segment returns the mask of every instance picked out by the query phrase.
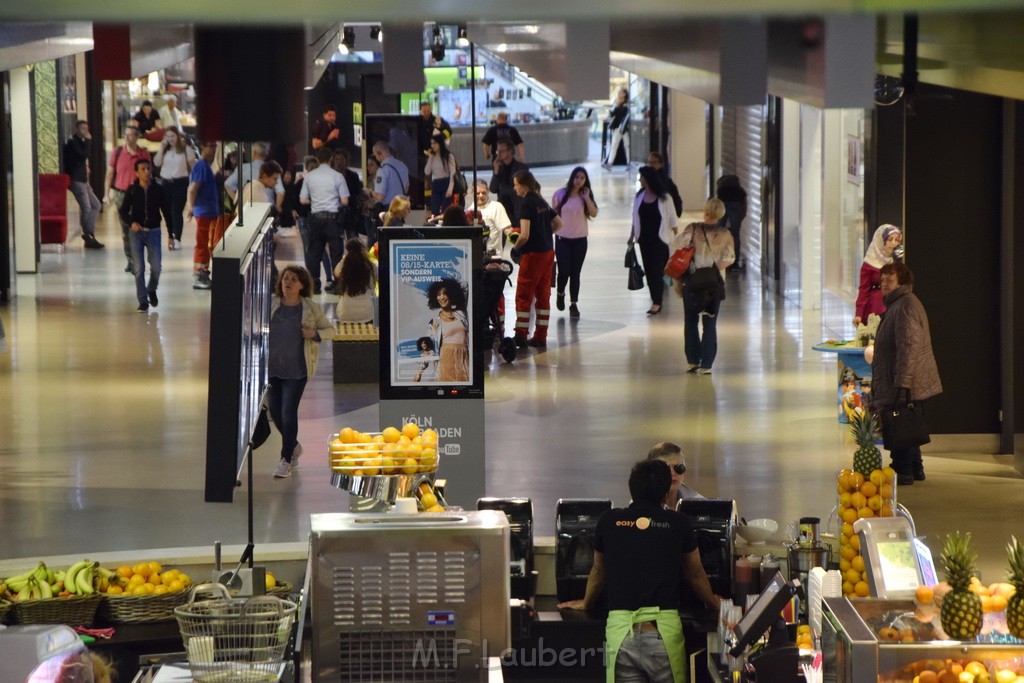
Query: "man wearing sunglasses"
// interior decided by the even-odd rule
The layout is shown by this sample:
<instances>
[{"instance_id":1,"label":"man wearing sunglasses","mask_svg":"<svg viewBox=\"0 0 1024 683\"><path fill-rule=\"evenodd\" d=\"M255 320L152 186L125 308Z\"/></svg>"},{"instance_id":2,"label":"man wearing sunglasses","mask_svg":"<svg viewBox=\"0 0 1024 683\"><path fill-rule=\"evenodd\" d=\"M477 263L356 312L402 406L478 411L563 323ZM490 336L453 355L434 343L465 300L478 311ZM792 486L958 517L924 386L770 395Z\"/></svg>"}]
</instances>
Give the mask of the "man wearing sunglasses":
<instances>
[{"instance_id":1,"label":"man wearing sunglasses","mask_svg":"<svg viewBox=\"0 0 1024 683\"><path fill-rule=\"evenodd\" d=\"M680 447L672 442L659 442L648 452L647 460L661 460L668 464L672 473L672 485L665 504L674 510L678 499L699 499L705 497L685 484L685 476L686 470L685 457Z\"/></svg>"}]
</instances>

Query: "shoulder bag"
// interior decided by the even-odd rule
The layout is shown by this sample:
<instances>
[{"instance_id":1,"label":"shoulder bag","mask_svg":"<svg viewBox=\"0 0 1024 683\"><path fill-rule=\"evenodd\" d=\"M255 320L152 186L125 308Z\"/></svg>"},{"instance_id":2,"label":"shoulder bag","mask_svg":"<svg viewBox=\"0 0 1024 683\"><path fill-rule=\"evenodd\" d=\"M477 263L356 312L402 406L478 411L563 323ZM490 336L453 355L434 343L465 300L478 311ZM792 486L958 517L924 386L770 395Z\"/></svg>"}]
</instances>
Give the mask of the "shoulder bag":
<instances>
[{"instance_id":1,"label":"shoulder bag","mask_svg":"<svg viewBox=\"0 0 1024 683\"><path fill-rule=\"evenodd\" d=\"M884 447L888 450L902 450L930 443L930 438L923 414L923 407L920 403L916 403L910 399L909 390L905 388L898 390L896 402L884 408L881 412L881 426Z\"/></svg>"},{"instance_id":2,"label":"shoulder bag","mask_svg":"<svg viewBox=\"0 0 1024 683\"><path fill-rule=\"evenodd\" d=\"M699 309L704 310L722 300L724 291L724 283L717 267L714 265L695 269L684 282L684 286L694 297ZM706 226L702 226L701 230L710 252L710 245L706 233Z\"/></svg>"}]
</instances>

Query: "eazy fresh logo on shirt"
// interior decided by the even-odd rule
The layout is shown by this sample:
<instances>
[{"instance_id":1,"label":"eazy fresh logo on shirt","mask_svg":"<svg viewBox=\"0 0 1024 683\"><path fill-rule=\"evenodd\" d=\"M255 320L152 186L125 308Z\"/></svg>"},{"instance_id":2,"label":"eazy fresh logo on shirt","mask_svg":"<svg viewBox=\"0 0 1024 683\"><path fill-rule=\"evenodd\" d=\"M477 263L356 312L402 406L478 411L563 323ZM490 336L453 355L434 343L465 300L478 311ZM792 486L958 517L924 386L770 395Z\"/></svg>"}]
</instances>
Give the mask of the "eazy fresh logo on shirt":
<instances>
[{"instance_id":1,"label":"eazy fresh logo on shirt","mask_svg":"<svg viewBox=\"0 0 1024 683\"><path fill-rule=\"evenodd\" d=\"M640 517L634 521L635 520L620 520L615 522L615 526L626 527L633 527L642 531L651 528L670 528L670 524L666 522L658 522L646 517Z\"/></svg>"}]
</instances>

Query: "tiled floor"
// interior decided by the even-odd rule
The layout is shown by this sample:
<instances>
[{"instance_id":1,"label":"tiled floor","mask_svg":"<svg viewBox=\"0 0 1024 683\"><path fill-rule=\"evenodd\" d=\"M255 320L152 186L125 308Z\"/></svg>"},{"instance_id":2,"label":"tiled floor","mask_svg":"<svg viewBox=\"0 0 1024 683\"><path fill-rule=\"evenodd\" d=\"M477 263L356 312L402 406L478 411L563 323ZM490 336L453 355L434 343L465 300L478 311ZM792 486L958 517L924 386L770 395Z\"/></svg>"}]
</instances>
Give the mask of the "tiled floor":
<instances>
[{"instance_id":1,"label":"tiled floor","mask_svg":"<svg viewBox=\"0 0 1024 683\"><path fill-rule=\"evenodd\" d=\"M664 314L649 320L647 292L627 292L622 257L634 188L631 175L589 165L601 214L593 224L578 322L555 312L547 352L529 351L512 365L490 364L486 387L488 494L500 496L521 495L533 498L538 534L551 535L555 500L560 497L609 497L624 504L628 469L655 441L676 440L688 454L688 483L706 495L735 498L745 518L770 517L785 522L807 514L827 518L835 500L834 472L852 461L853 442L834 418L834 360L809 349L819 339L852 333L823 326L820 312L798 310L761 290L756 271L730 276L729 296L721 312L719 358L710 377L684 374L681 301L670 296ZM203 487L209 294L190 287L193 226L186 226L185 251L165 253L159 307L139 315L113 215L104 215L99 236L108 249L85 252L76 234L65 253L45 253L40 274L18 276L15 302L0 311L8 332L7 351L0 354L0 559L130 549L243 543L246 535L244 489L233 504L204 504ZM993 456L994 438L944 438L925 448L928 480L899 493L934 550L941 533L957 528L974 532L986 580L1003 574L1002 547L1018 526L1024 483L1005 458ZM333 386L327 347L302 403L300 438L307 446L301 467L290 480L272 480L277 436L256 452L256 542L304 541L312 512L346 509L345 495L328 485L325 451L316 446L341 425L378 429L374 388ZM566 181L568 166L538 171L546 196ZM286 238L281 257L297 254L298 236ZM448 473L450 487L458 487L458 473Z\"/></svg>"}]
</instances>

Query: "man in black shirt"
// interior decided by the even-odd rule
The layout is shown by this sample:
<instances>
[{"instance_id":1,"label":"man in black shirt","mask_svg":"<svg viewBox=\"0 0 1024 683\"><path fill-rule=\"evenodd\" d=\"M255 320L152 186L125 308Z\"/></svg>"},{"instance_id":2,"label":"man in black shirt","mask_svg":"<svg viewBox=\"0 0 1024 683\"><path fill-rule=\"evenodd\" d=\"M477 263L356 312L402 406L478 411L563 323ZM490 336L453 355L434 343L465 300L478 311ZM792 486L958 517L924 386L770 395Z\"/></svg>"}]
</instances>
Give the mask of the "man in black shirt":
<instances>
[{"instance_id":1,"label":"man in black shirt","mask_svg":"<svg viewBox=\"0 0 1024 683\"><path fill-rule=\"evenodd\" d=\"M432 114L432 106L429 102L423 101L420 105L421 118L419 122L420 129L419 134L423 154L429 154L431 137L436 134L440 134L444 136L447 141L451 139L452 131L450 124L440 117Z\"/></svg>"},{"instance_id":2,"label":"man in black shirt","mask_svg":"<svg viewBox=\"0 0 1024 683\"><path fill-rule=\"evenodd\" d=\"M584 599L560 604L560 608L591 610L606 587L608 614L606 633L609 680L619 679L680 682L687 680L685 646L678 610L680 598L680 567L691 588L711 609L718 610L720 599L714 595L702 566L692 525L685 515L665 508L673 484L670 469L663 460L645 460L634 465L629 477L629 489L633 500L629 507L609 510L599 518L594 540L594 560Z\"/></svg>"},{"instance_id":3,"label":"man in black shirt","mask_svg":"<svg viewBox=\"0 0 1024 683\"><path fill-rule=\"evenodd\" d=\"M516 156L519 162L525 163L523 140L516 127L508 125L508 112L500 112L496 118L496 123L489 128L481 139L485 158L493 160L495 155L497 143L501 141L511 141L516 151Z\"/></svg>"},{"instance_id":4,"label":"man in black shirt","mask_svg":"<svg viewBox=\"0 0 1024 683\"><path fill-rule=\"evenodd\" d=\"M165 196L162 187L154 181L150 162L144 158L135 162L136 179L128 188L119 210L121 217L130 227L130 244L139 306L137 310L144 313L149 307L158 305L157 289L161 270L161 214L166 212ZM146 252L150 266L150 275L148 287L145 278L144 252Z\"/></svg>"},{"instance_id":5,"label":"man in black shirt","mask_svg":"<svg viewBox=\"0 0 1024 683\"><path fill-rule=\"evenodd\" d=\"M71 178L71 190L79 206L82 235L86 249L99 249L105 246L96 239L95 234L96 220L102 205L89 184L89 159L91 152L91 135L88 122L79 119L76 123L75 133L65 143L63 153L64 170Z\"/></svg>"},{"instance_id":6,"label":"man in black shirt","mask_svg":"<svg viewBox=\"0 0 1024 683\"><path fill-rule=\"evenodd\" d=\"M516 173L528 170L527 166L514 158L511 141L498 141L497 146L497 156L493 163L493 174L489 187L490 191L496 194L498 200L504 207L513 226L518 226L518 220L520 200L514 189L513 178Z\"/></svg>"},{"instance_id":7,"label":"man in black shirt","mask_svg":"<svg viewBox=\"0 0 1024 683\"><path fill-rule=\"evenodd\" d=\"M340 130L336 124L337 113L336 108L333 104L328 104L323 109L321 118L314 126L311 136L311 149L315 150L325 146L333 150L342 145L340 137Z\"/></svg>"}]
</instances>

